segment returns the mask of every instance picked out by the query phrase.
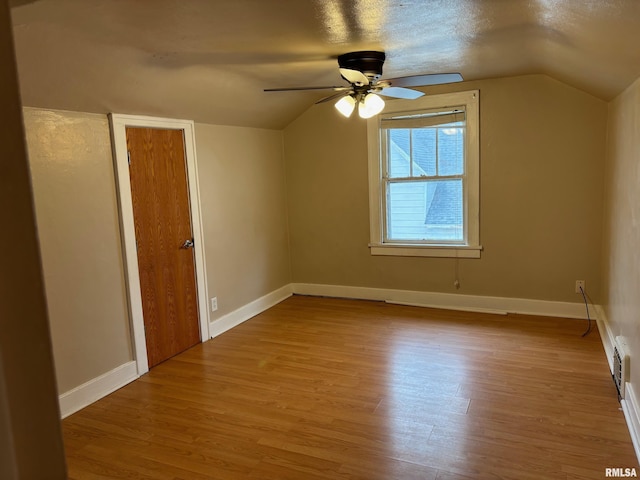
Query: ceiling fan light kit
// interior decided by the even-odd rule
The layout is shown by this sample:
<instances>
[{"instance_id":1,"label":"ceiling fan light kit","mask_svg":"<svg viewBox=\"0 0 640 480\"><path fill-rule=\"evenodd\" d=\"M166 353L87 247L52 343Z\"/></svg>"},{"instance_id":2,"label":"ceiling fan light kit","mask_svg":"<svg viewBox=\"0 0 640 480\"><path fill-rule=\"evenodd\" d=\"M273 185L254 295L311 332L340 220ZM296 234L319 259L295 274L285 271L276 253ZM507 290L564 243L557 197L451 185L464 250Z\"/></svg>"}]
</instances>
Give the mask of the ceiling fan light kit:
<instances>
[{"instance_id":1,"label":"ceiling fan light kit","mask_svg":"<svg viewBox=\"0 0 640 480\"><path fill-rule=\"evenodd\" d=\"M359 99L358 100L354 94L344 96L335 103L335 108L345 117L350 117L357 105L359 116L364 119L369 118L379 113L384 109L385 103L383 99L374 93L369 93L365 95L358 95Z\"/></svg>"},{"instance_id":2,"label":"ceiling fan light kit","mask_svg":"<svg viewBox=\"0 0 640 480\"><path fill-rule=\"evenodd\" d=\"M421 97L425 93L405 87L413 87L458 82L463 80L459 73L436 74L418 75L393 79L381 80L383 63L386 57L384 52L370 51L360 51L343 54L338 57L339 72L343 79L348 82L350 86L308 87L298 87L267 89L264 91L329 90L334 90L333 94L320 100L316 104L336 99L335 108L346 117L350 117L357 105L359 117L366 119L375 116L384 109L385 103L380 95L392 98L409 99L415 99Z\"/></svg>"},{"instance_id":3,"label":"ceiling fan light kit","mask_svg":"<svg viewBox=\"0 0 640 480\"><path fill-rule=\"evenodd\" d=\"M359 104L359 116L364 119L369 118L378 114L384 109L385 103L381 97L374 93L366 94Z\"/></svg>"},{"instance_id":4,"label":"ceiling fan light kit","mask_svg":"<svg viewBox=\"0 0 640 480\"><path fill-rule=\"evenodd\" d=\"M350 117L354 110L356 105L356 101L354 97L350 95L341 97L335 104L335 108L345 117Z\"/></svg>"}]
</instances>

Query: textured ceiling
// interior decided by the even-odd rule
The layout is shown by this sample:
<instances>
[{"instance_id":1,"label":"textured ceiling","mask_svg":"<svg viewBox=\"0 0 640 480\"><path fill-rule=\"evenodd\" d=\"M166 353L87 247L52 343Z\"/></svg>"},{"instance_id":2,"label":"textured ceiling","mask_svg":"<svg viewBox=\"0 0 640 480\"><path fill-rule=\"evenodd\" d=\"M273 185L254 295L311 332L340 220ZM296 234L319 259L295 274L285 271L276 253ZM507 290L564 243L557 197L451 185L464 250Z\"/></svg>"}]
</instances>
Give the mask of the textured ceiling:
<instances>
[{"instance_id":1,"label":"textured ceiling","mask_svg":"<svg viewBox=\"0 0 640 480\"><path fill-rule=\"evenodd\" d=\"M173 0L13 0L12 14L23 105L99 113L118 112L191 119L205 123L282 128L321 97L325 92L262 92L263 88L341 84L335 56L354 50L375 49L387 52L383 78L442 72L460 72L468 80L542 72L608 101L640 76L640 0Z\"/></svg>"}]
</instances>

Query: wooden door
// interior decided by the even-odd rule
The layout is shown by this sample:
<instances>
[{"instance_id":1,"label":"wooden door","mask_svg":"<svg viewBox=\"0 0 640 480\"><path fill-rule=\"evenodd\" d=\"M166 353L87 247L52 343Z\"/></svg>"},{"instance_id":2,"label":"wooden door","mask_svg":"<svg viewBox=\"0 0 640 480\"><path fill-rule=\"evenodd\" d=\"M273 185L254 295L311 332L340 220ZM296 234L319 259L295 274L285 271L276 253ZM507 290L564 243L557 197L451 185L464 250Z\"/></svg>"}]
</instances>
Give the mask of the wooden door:
<instances>
[{"instance_id":1,"label":"wooden door","mask_svg":"<svg viewBox=\"0 0 640 480\"><path fill-rule=\"evenodd\" d=\"M193 243L183 130L126 127L126 131L133 210L147 353L150 368L198 343L200 339Z\"/></svg>"}]
</instances>

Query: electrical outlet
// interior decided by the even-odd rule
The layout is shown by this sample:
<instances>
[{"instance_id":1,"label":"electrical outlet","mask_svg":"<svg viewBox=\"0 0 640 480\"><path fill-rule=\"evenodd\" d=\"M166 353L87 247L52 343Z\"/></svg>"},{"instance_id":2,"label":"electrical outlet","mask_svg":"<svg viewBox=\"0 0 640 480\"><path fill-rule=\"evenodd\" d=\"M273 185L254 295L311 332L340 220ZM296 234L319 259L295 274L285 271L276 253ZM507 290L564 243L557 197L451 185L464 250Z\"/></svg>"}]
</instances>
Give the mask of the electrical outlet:
<instances>
[{"instance_id":1,"label":"electrical outlet","mask_svg":"<svg viewBox=\"0 0 640 480\"><path fill-rule=\"evenodd\" d=\"M218 297L212 297L211 300L211 311L213 312L217 310L218 309L217 298Z\"/></svg>"},{"instance_id":2,"label":"electrical outlet","mask_svg":"<svg viewBox=\"0 0 640 480\"><path fill-rule=\"evenodd\" d=\"M575 285L575 293L578 294L583 293L581 292L586 291L586 287L585 282L584 280L576 280Z\"/></svg>"}]
</instances>

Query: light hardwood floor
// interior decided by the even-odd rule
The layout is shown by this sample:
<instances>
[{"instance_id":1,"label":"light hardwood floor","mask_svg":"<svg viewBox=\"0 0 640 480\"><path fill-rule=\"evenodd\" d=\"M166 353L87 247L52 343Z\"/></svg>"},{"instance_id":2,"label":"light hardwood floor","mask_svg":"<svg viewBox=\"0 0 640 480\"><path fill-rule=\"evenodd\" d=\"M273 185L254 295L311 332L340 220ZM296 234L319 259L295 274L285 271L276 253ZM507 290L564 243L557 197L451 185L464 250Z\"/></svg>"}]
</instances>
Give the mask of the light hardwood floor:
<instances>
[{"instance_id":1,"label":"light hardwood floor","mask_svg":"<svg viewBox=\"0 0 640 480\"><path fill-rule=\"evenodd\" d=\"M62 421L71 479L258 479L265 480L364 479L368 480L421 479L604 479L607 467L635 468L640 472L597 330L581 339L587 321L513 315L505 316L409 307L373 302L295 296L230 331L157 366L149 374Z\"/></svg>"}]
</instances>

